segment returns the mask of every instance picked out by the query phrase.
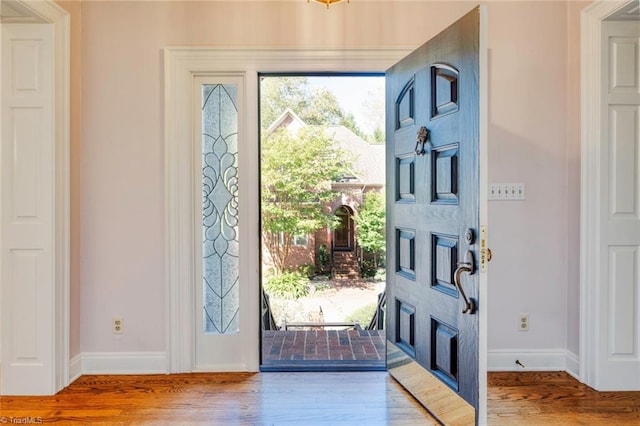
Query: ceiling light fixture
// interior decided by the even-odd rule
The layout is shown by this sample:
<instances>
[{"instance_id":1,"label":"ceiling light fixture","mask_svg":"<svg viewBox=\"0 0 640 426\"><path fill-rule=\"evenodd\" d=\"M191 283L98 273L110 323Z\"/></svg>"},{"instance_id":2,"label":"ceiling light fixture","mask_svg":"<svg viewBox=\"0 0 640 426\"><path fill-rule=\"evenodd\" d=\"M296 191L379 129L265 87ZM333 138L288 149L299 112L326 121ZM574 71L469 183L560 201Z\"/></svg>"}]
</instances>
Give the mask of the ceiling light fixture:
<instances>
[{"instance_id":1,"label":"ceiling light fixture","mask_svg":"<svg viewBox=\"0 0 640 426\"><path fill-rule=\"evenodd\" d=\"M341 1L343 0L313 0L316 2L320 3L325 4L327 9L328 9L330 5ZM351 0L346 0L347 3L351 2L349 1ZM308 4L311 0L307 0Z\"/></svg>"}]
</instances>

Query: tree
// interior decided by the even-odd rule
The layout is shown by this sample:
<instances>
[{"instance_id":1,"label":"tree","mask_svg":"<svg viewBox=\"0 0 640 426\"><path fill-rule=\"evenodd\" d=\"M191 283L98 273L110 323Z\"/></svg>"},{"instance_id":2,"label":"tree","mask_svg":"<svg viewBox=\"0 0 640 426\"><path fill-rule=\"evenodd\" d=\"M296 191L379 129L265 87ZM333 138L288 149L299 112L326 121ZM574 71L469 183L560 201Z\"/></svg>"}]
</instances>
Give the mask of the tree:
<instances>
[{"instance_id":1,"label":"tree","mask_svg":"<svg viewBox=\"0 0 640 426\"><path fill-rule=\"evenodd\" d=\"M384 192L367 192L364 196L364 201L358 215L354 219L357 226L358 238L358 242L364 251L373 254L375 266L377 269L379 257L385 254L385 223L386 213Z\"/></svg>"},{"instance_id":2,"label":"tree","mask_svg":"<svg viewBox=\"0 0 640 426\"><path fill-rule=\"evenodd\" d=\"M264 132L288 107L293 111L308 125L343 125L362 137L362 132L358 129L353 114L343 111L334 94L325 88L314 88L310 86L307 77L291 76L262 78L260 88L260 102L261 126Z\"/></svg>"},{"instance_id":3,"label":"tree","mask_svg":"<svg viewBox=\"0 0 640 426\"><path fill-rule=\"evenodd\" d=\"M379 127L378 127L374 129L374 130L369 141L370 143L377 144L383 144L386 142L385 139L385 132Z\"/></svg>"},{"instance_id":4,"label":"tree","mask_svg":"<svg viewBox=\"0 0 640 426\"><path fill-rule=\"evenodd\" d=\"M261 164L262 237L278 275L285 271L293 237L312 234L325 227L336 227L335 219L330 211L325 210L325 204L337 197L330 184L346 174L352 162L348 153L336 147L332 140L324 135L323 129L313 128L302 128L297 135L292 135L284 129L263 138L262 145Z\"/></svg>"},{"instance_id":5,"label":"tree","mask_svg":"<svg viewBox=\"0 0 640 426\"><path fill-rule=\"evenodd\" d=\"M385 98L384 87L383 85L379 85L368 91L367 96L364 100L362 105L367 117L367 127L373 129L371 135L364 139L368 140L371 143L385 143L385 138L384 127L385 121L384 98Z\"/></svg>"}]
</instances>

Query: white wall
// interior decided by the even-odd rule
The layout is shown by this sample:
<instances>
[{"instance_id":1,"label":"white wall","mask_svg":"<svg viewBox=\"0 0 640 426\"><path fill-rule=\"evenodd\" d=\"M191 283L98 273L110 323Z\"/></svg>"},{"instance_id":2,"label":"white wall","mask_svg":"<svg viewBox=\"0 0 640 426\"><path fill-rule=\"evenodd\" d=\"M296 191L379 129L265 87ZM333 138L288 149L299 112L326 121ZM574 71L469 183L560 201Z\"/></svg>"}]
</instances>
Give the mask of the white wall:
<instances>
[{"instance_id":1,"label":"white wall","mask_svg":"<svg viewBox=\"0 0 640 426\"><path fill-rule=\"evenodd\" d=\"M81 90L82 115L80 142L74 146L78 182L72 195L79 205L74 225L79 231L79 252L73 260L78 272L79 299L75 308L81 326L75 342L82 352L164 351L165 280L164 273L162 48L169 46L392 47L417 47L476 4L469 2L372 2L360 0L332 6L329 11L318 5L296 2L83 2L78 16L81 20ZM577 310L568 303L567 295L577 293L578 212L577 208L579 143L576 117L571 108L577 104L574 82L579 79L579 68L567 59L577 50L577 7L561 2L489 2L490 91L490 182L526 182L528 199L523 202L490 202L490 238L494 256L490 277L491 311L489 315L490 350L577 349ZM117 338L110 332L111 317L124 316L125 333ZM530 332L517 332L517 316L521 311L530 314Z\"/></svg>"},{"instance_id":2,"label":"white wall","mask_svg":"<svg viewBox=\"0 0 640 426\"><path fill-rule=\"evenodd\" d=\"M517 1L490 8L490 125L489 134L490 182L525 182L527 199L523 202L490 201L490 242L494 255L490 279L489 348L494 349L566 349L568 252L567 223L568 201L566 120L567 90L567 67L566 4L558 2L521 4ZM529 313L529 332L518 332L518 313Z\"/></svg>"}]
</instances>

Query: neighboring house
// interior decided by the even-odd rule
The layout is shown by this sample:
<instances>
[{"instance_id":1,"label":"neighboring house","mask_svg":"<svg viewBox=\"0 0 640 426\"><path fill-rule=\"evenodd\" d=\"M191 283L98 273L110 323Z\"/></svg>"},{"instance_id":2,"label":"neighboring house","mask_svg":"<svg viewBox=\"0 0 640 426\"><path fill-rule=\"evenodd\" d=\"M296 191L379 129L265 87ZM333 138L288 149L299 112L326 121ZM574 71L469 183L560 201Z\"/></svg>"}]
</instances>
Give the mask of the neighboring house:
<instances>
[{"instance_id":1,"label":"neighboring house","mask_svg":"<svg viewBox=\"0 0 640 426\"><path fill-rule=\"evenodd\" d=\"M318 261L318 252L324 244L331 255L331 271L335 276L354 277L359 276L361 254L357 242L357 230L354 219L363 203L365 194L370 191L379 191L384 187L385 177L385 147L381 144L372 144L364 140L343 125L329 125L324 132L342 149L351 152L354 156L352 174L332 183L332 187L338 194L334 201L327 206L329 211L335 214L339 221L339 225L335 230L322 229L312 235L296 236L293 242L288 262L290 268L311 264L321 267ZM293 111L287 108L267 129L267 135L285 128L288 132L295 133L308 125ZM264 258L269 263L268 252L263 248Z\"/></svg>"}]
</instances>

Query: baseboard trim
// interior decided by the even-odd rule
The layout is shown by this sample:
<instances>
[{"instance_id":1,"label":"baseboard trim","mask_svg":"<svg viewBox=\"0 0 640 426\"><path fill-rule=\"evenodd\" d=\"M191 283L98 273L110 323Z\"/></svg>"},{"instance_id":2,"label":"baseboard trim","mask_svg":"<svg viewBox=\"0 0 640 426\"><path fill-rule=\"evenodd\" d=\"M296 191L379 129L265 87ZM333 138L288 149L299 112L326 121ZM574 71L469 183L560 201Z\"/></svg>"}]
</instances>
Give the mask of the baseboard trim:
<instances>
[{"instance_id":1,"label":"baseboard trim","mask_svg":"<svg viewBox=\"0 0 640 426\"><path fill-rule=\"evenodd\" d=\"M69 371L69 383L73 382L82 375L93 374L167 374L167 360L165 352L85 352L75 356L70 360ZM571 351L561 350L493 350L488 352L488 371L565 371L579 380L579 357ZM235 371L246 370L234 364L233 368L215 369L219 371ZM525 367L517 365L516 360L520 361Z\"/></svg>"},{"instance_id":2,"label":"baseboard trim","mask_svg":"<svg viewBox=\"0 0 640 426\"><path fill-rule=\"evenodd\" d=\"M488 352L488 371L566 371L573 376L579 365L578 357L574 354L568 351L560 349L538 350L493 350ZM517 359L522 365L516 364Z\"/></svg>"},{"instance_id":3,"label":"baseboard trim","mask_svg":"<svg viewBox=\"0 0 640 426\"><path fill-rule=\"evenodd\" d=\"M71 358L69 365L69 384L73 383L76 380L82 375L82 354L80 353Z\"/></svg>"},{"instance_id":4,"label":"baseboard trim","mask_svg":"<svg viewBox=\"0 0 640 426\"><path fill-rule=\"evenodd\" d=\"M163 374L167 373L167 360L165 352L86 352L79 355L81 367L80 370L82 375L99 374Z\"/></svg>"},{"instance_id":5,"label":"baseboard trim","mask_svg":"<svg viewBox=\"0 0 640 426\"><path fill-rule=\"evenodd\" d=\"M577 380L581 382L579 371L580 373L580 363L578 355L572 352L567 350L566 355L566 367L565 371Z\"/></svg>"}]
</instances>

